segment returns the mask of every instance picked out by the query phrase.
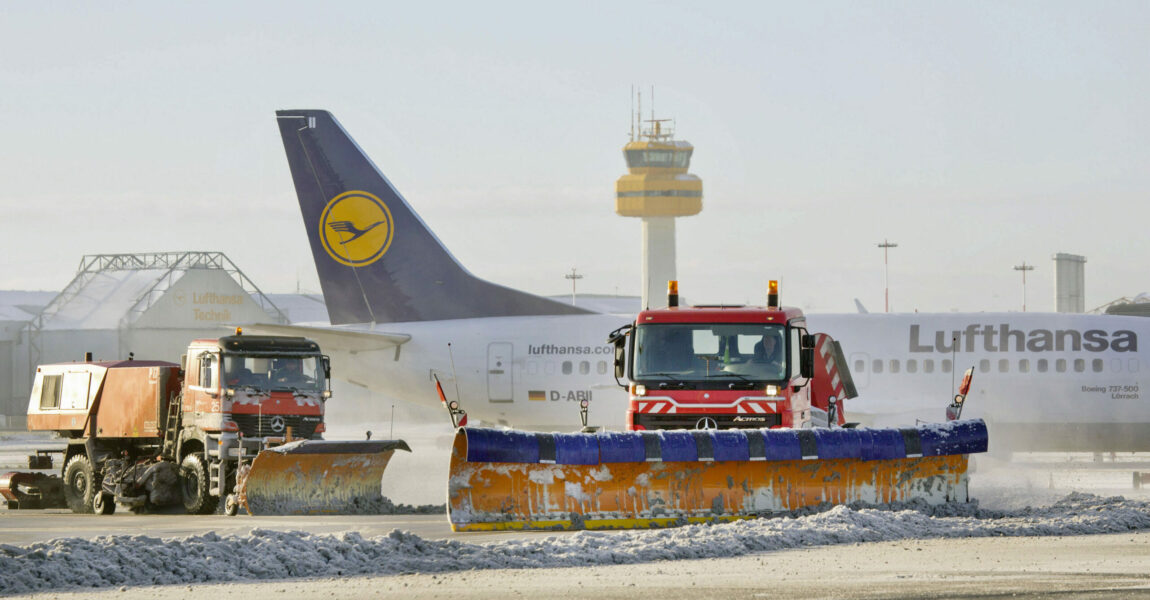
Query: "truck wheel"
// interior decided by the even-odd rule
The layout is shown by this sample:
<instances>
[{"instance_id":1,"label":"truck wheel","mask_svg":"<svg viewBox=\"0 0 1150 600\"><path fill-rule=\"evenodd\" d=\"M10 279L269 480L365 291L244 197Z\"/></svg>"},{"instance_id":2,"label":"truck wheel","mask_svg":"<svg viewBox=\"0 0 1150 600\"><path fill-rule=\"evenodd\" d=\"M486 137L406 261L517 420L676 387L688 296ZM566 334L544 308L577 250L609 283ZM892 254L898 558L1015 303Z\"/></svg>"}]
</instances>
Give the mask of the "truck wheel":
<instances>
[{"instance_id":1,"label":"truck wheel","mask_svg":"<svg viewBox=\"0 0 1150 600\"><path fill-rule=\"evenodd\" d=\"M199 454L193 453L185 457L181 464L181 475L182 483L181 490L184 507L189 514L210 514L215 510L219 499L209 494L210 484L207 465Z\"/></svg>"},{"instance_id":2,"label":"truck wheel","mask_svg":"<svg viewBox=\"0 0 1150 600\"><path fill-rule=\"evenodd\" d=\"M95 491L95 478L93 468L87 456L83 454L77 454L68 461L64 473L64 493L67 505L75 513L91 513Z\"/></svg>"},{"instance_id":3,"label":"truck wheel","mask_svg":"<svg viewBox=\"0 0 1150 600\"><path fill-rule=\"evenodd\" d=\"M225 503L225 507L224 514L228 516L235 516L238 511L238 501L235 494L229 494L226 498Z\"/></svg>"},{"instance_id":4,"label":"truck wheel","mask_svg":"<svg viewBox=\"0 0 1150 600\"><path fill-rule=\"evenodd\" d=\"M103 492L94 494L93 502L93 509L96 514L107 515L113 514L115 510L115 503L113 495Z\"/></svg>"}]
</instances>

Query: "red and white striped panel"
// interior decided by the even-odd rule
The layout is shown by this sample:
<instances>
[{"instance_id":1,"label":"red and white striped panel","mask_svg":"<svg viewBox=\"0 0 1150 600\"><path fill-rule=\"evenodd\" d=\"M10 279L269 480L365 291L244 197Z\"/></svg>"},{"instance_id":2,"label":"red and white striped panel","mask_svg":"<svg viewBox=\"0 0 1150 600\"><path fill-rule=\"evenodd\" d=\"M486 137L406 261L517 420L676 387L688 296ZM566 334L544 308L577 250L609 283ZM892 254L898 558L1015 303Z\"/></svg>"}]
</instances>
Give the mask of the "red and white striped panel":
<instances>
[{"instance_id":1,"label":"red and white striped panel","mask_svg":"<svg viewBox=\"0 0 1150 600\"><path fill-rule=\"evenodd\" d=\"M673 399L666 398L662 399L642 400L636 401L636 412L647 414L676 414L682 411L704 410L726 412L732 411L737 414L772 414L778 412L776 404L778 400L765 399L759 400L744 400L733 402L729 404L678 404Z\"/></svg>"},{"instance_id":2,"label":"red and white striped panel","mask_svg":"<svg viewBox=\"0 0 1150 600\"><path fill-rule=\"evenodd\" d=\"M738 404L737 409L737 414L772 414L776 412L774 403L765 400L761 401L747 400Z\"/></svg>"},{"instance_id":3,"label":"red and white striped panel","mask_svg":"<svg viewBox=\"0 0 1150 600\"><path fill-rule=\"evenodd\" d=\"M830 336L820 334L822 342L819 346L818 350L828 376L832 395L840 399L844 394L844 387L837 371L836 363L834 359L834 350L833 341Z\"/></svg>"},{"instance_id":4,"label":"red and white striped panel","mask_svg":"<svg viewBox=\"0 0 1150 600\"><path fill-rule=\"evenodd\" d=\"M635 411L639 413L662 414L672 414L677 412L675 404L670 400L654 400L652 401L640 401L636 402L637 407Z\"/></svg>"}]
</instances>

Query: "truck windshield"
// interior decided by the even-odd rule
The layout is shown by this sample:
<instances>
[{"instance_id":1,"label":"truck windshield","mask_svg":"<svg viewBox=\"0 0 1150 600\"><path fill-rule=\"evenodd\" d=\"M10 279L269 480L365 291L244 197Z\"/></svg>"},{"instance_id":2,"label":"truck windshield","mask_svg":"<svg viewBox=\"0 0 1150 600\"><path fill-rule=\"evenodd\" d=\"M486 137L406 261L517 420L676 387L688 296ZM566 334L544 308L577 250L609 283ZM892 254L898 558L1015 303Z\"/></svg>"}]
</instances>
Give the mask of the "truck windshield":
<instances>
[{"instance_id":1,"label":"truck windshield","mask_svg":"<svg viewBox=\"0 0 1150 600\"><path fill-rule=\"evenodd\" d=\"M647 324L637 326L633 357L633 378L638 381L724 381L784 381L788 375L785 326L772 324L702 323L682 324Z\"/></svg>"},{"instance_id":2,"label":"truck windshield","mask_svg":"<svg viewBox=\"0 0 1150 600\"><path fill-rule=\"evenodd\" d=\"M263 390L286 390L310 392L319 392L325 389L324 374L320 357L314 355L296 356L246 354L225 354L224 359L224 386L234 388L245 387Z\"/></svg>"}]
</instances>

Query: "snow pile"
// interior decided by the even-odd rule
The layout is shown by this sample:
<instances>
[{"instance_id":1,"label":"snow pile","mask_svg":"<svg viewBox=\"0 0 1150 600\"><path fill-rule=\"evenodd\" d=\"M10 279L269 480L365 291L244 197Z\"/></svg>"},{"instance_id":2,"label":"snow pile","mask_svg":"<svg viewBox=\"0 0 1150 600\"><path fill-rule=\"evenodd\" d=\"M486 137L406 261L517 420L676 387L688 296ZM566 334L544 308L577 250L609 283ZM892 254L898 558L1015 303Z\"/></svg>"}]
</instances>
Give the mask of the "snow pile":
<instances>
[{"instance_id":1,"label":"snow pile","mask_svg":"<svg viewBox=\"0 0 1150 600\"><path fill-rule=\"evenodd\" d=\"M649 531L581 532L571 535L526 538L480 545L446 540L428 540L397 530L386 536L367 539L353 532L333 536L255 529L247 535L222 537L213 533L179 539L162 539L144 536L110 536L88 540L68 538L21 547L0 544L0 594L21 594L51 589L262 580L350 575L422 573L477 569L587 566L669 560L730 557L749 553L834 544L924 538L1100 534L1150 528L1150 502L1072 493L1047 507L1010 510L983 510L974 505L889 509L835 507L818 514Z\"/></svg>"}]
</instances>

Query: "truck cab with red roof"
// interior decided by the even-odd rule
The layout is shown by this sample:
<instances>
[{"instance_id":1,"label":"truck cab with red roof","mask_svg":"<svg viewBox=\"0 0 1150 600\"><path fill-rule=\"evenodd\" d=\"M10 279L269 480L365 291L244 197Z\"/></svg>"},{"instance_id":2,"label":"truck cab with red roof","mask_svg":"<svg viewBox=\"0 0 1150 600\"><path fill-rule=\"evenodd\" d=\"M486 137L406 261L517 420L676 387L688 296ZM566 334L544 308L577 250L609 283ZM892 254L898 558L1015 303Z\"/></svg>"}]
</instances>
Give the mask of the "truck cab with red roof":
<instances>
[{"instance_id":1,"label":"truck cab with red roof","mask_svg":"<svg viewBox=\"0 0 1150 600\"><path fill-rule=\"evenodd\" d=\"M854 394L844 362L834 360L842 354L828 335L808 333L804 314L799 308L778 306L777 282L772 281L767 306L678 306L677 282L669 282L668 307L641 311L635 322L613 333L609 341L616 345L616 380L626 377L629 396L626 427L631 430L670 429L711 429L826 426L844 423L839 401Z\"/></svg>"}]
</instances>

